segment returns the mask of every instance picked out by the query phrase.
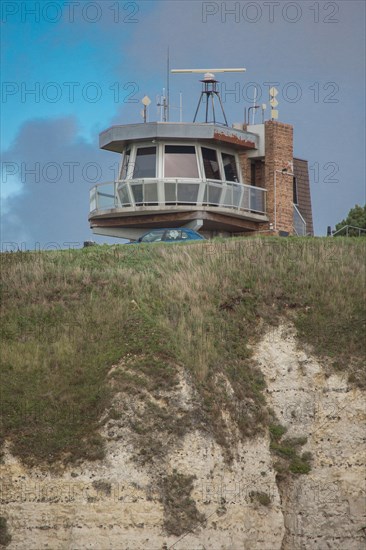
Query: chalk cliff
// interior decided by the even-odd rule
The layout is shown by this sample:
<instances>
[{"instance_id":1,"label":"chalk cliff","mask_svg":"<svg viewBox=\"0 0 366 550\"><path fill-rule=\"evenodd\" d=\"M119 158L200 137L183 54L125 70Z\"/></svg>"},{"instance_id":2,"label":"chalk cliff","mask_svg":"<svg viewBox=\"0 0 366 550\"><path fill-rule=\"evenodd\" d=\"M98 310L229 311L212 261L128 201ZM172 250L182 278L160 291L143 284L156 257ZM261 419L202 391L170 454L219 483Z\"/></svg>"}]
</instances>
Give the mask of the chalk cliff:
<instances>
[{"instance_id":1,"label":"chalk cliff","mask_svg":"<svg viewBox=\"0 0 366 550\"><path fill-rule=\"evenodd\" d=\"M327 370L311 352L298 344L294 328L288 324L268 331L253 350L253 357L266 377L268 402L281 425L287 428L286 436L308 438L300 451L311 453L311 471L307 474L279 474L275 464L277 459L270 447L270 434L240 442L235 437L235 422L224 412L228 433L232 433L232 461L227 461L222 449L209 433L198 426L167 447L166 454L149 461L136 459L136 432L131 430L128 423L144 404L116 394L114 408L124 413L102 425L101 432L106 441L107 451L105 460L60 468L51 472L40 467L30 471L8 452L2 466L1 515L7 519L7 528L12 540L7 545L8 550L78 550L85 549L108 550L149 550L173 548L177 550L304 550L340 549L357 550L364 548L366 527L364 491L365 456L363 452L365 397L360 390L348 385L343 375L327 374ZM186 372L180 371L180 385L154 405L172 415L176 409L188 411L197 405L197 396Z\"/></svg>"}]
</instances>

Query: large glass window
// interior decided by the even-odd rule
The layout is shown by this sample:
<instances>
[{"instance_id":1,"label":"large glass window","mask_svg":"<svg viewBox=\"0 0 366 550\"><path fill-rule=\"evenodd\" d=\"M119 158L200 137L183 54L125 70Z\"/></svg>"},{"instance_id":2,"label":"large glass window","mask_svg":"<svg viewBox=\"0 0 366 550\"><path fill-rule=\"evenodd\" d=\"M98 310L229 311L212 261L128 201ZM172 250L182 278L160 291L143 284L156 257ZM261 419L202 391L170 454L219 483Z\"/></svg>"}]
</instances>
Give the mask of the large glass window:
<instances>
[{"instance_id":1,"label":"large glass window","mask_svg":"<svg viewBox=\"0 0 366 550\"><path fill-rule=\"evenodd\" d=\"M156 177L156 147L140 147L137 151L133 174L133 179L148 178L152 178Z\"/></svg>"},{"instance_id":2,"label":"large glass window","mask_svg":"<svg viewBox=\"0 0 366 550\"><path fill-rule=\"evenodd\" d=\"M125 151L123 161L121 173L121 179L123 180L127 178L127 174L129 161L130 157L130 151L129 149Z\"/></svg>"},{"instance_id":3,"label":"large glass window","mask_svg":"<svg viewBox=\"0 0 366 550\"><path fill-rule=\"evenodd\" d=\"M164 172L164 177L185 178L199 178L195 147L193 146L165 145Z\"/></svg>"},{"instance_id":4,"label":"large glass window","mask_svg":"<svg viewBox=\"0 0 366 550\"><path fill-rule=\"evenodd\" d=\"M224 167L225 176L225 180L227 181L238 182L239 180L236 165L235 156L230 154L224 153L222 153L222 159Z\"/></svg>"},{"instance_id":5,"label":"large glass window","mask_svg":"<svg viewBox=\"0 0 366 550\"><path fill-rule=\"evenodd\" d=\"M216 180L221 180L218 159L216 150L202 147L202 154L205 174L206 178Z\"/></svg>"}]
</instances>

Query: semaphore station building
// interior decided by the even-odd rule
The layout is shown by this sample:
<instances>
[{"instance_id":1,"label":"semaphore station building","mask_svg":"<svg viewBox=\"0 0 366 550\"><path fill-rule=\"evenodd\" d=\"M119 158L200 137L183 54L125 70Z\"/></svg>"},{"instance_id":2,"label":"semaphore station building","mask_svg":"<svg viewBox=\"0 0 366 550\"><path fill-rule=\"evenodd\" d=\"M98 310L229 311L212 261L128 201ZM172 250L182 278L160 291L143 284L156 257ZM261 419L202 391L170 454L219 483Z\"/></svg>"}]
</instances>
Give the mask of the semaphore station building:
<instances>
[{"instance_id":1,"label":"semaphore station building","mask_svg":"<svg viewBox=\"0 0 366 550\"><path fill-rule=\"evenodd\" d=\"M294 157L292 126L273 119L259 124L235 124L229 128L224 112L225 125L216 122L214 100L221 102L213 75L206 72L200 101L206 108L206 122L182 122L149 122L114 126L101 133L99 139L101 148L119 154L121 158L118 180L99 184L91 188L89 221L93 232L97 234L134 240L153 228L176 227L190 227L208 237L239 235L248 236L257 234L306 236L313 235L313 229L308 166L307 161ZM213 112L213 121L208 121L209 105Z\"/></svg>"}]
</instances>

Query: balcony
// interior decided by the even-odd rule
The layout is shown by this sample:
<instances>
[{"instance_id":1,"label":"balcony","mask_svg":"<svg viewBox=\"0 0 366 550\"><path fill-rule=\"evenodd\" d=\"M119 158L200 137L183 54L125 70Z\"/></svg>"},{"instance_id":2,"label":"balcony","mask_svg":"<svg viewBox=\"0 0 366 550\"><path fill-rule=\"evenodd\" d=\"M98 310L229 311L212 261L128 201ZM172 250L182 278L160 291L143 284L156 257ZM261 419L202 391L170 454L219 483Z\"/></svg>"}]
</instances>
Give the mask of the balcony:
<instances>
[{"instance_id":1,"label":"balcony","mask_svg":"<svg viewBox=\"0 0 366 550\"><path fill-rule=\"evenodd\" d=\"M305 236L307 235L306 222L296 205L294 203L293 208L293 222L294 232L296 236Z\"/></svg>"},{"instance_id":2,"label":"balcony","mask_svg":"<svg viewBox=\"0 0 366 550\"><path fill-rule=\"evenodd\" d=\"M99 184L93 187L90 192L90 218L117 215L122 216L129 215L133 212L166 211L174 207L186 210L201 208L218 211L222 211L227 214L259 220L266 220L266 190L264 189L234 182L209 180L188 182L180 179L155 179L136 179L120 182L112 182Z\"/></svg>"}]
</instances>

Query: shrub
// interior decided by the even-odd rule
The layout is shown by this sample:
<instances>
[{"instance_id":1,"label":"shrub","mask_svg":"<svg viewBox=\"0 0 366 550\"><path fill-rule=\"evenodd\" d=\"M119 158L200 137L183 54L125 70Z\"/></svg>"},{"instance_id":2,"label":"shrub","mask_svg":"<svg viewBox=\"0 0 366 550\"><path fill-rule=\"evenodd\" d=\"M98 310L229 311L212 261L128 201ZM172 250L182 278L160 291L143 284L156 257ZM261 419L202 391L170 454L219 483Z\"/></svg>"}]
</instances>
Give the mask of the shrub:
<instances>
[{"instance_id":1,"label":"shrub","mask_svg":"<svg viewBox=\"0 0 366 550\"><path fill-rule=\"evenodd\" d=\"M9 545L12 539L11 535L9 534L7 524L7 520L4 516L0 516L0 545L5 547Z\"/></svg>"},{"instance_id":2,"label":"shrub","mask_svg":"<svg viewBox=\"0 0 366 550\"><path fill-rule=\"evenodd\" d=\"M268 506L270 505L271 501L270 497L267 493L263 492L259 492L253 491L249 495L252 502L256 501L263 506L269 507Z\"/></svg>"}]
</instances>

